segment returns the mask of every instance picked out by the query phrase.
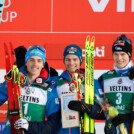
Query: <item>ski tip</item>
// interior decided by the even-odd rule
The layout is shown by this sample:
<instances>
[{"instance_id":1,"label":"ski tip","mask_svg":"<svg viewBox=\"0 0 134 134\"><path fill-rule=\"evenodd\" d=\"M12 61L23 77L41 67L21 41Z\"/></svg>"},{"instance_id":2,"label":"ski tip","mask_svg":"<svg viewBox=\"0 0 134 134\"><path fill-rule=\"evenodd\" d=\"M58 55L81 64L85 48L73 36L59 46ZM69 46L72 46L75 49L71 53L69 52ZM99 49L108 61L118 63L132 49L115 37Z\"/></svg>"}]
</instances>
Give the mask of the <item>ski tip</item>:
<instances>
[{"instance_id":1,"label":"ski tip","mask_svg":"<svg viewBox=\"0 0 134 134\"><path fill-rule=\"evenodd\" d=\"M86 41L90 41L90 35L87 35Z\"/></svg>"},{"instance_id":2,"label":"ski tip","mask_svg":"<svg viewBox=\"0 0 134 134\"><path fill-rule=\"evenodd\" d=\"M95 36L92 36L91 41L91 42L95 42Z\"/></svg>"}]
</instances>

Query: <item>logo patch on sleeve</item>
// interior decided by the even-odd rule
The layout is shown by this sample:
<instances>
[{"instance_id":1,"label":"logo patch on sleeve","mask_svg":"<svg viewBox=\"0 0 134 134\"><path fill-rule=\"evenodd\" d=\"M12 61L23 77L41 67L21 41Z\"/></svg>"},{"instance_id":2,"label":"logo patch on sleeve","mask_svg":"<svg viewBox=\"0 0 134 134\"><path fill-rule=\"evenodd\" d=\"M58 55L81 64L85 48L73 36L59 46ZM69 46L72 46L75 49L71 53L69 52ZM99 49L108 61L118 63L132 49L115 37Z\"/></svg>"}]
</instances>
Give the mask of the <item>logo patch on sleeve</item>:
<instances>
[{"instance_id":1,"label":"logo patch on sleeve","mask_svg":"<svg viewBox=\"0 0 134 134\"><path fill-rule=\"evenodd\" d=\"M51 92L53 90L50 88L48 88L48 91Z\"/></svg>"}]
</instances>

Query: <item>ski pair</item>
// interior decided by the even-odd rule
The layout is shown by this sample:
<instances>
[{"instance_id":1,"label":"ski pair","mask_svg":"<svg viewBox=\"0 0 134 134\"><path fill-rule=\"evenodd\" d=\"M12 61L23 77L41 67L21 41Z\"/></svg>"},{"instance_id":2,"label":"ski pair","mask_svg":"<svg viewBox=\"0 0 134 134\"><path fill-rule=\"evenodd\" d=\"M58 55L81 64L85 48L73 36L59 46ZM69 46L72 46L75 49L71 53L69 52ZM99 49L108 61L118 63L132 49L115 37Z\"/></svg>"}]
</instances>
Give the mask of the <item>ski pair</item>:
<instances>
[{"instance_id":1,"label":"ski pair","mask_svg":"<svg viewBox=\"0 0 134 134\"><path fill-rule=\"evenodd\" d=\"M94 49L95 37L93 36L90 38L89 34L86 39L85 48L85 103L94 105ZM87 113L84 113L84 133L93 134L94 134L94 119L90 118ZM90 59L89 61L89 57L90 55Z\"/></svg>"},{"instance_id":2,"label":"ski pair","mask_svg":"<svg viewBox=\"0 0 134 134\"><path fill-rule=\"evenodd\" d=\"M19 71L16 65L14 65L15 63L15 54L14 49L12 43L9 44L9 48L8 50L8 46L5 42L4 45L5 56L6 66L6 70L7 76L6 74L5 78L7 82L8 94L8 104L9 112L10 126L11 134L21 134L25 133L21 130L17 130L14 128L14 124L17 119L22 118L22 109L21 102L20 85L20 76Z\"/></svg>"}]
</instances>

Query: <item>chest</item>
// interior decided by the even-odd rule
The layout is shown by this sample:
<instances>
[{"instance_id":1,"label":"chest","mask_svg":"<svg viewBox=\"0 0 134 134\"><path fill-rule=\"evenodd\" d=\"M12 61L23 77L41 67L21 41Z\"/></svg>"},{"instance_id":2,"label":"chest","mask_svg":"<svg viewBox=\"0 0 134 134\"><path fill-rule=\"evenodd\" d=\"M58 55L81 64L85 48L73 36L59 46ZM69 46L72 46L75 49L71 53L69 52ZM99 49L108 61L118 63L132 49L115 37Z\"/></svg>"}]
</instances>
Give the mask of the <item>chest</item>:
<instances>
[{"instance_id":1,"label":"chest","mask_svg":"<svg viewBox=\"0 0 134 134\"><path fill-rule=\"evenodd\" d=\"M32 103L35 104L46 105L47 99L47 91L45 91L39 88L35 87L31 87L25 86L27 87L21 88L21 96L22 102Z\"/></svg>"}]
</instances>

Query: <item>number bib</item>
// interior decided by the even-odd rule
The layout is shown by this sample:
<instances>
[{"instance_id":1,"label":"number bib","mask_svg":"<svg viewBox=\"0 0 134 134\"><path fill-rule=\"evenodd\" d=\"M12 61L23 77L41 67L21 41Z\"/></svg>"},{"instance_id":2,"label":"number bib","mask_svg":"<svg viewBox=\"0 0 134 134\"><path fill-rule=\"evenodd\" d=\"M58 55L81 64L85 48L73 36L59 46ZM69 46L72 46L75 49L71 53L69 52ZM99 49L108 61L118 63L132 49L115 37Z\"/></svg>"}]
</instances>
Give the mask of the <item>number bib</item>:
<instances>
[{"instance_id":1,"label":"number bib","mask_svg":"<svg viewBox=\"0 0 134 134\"><path fill-rule=\"evenodd\" d=\"M106 98L108 98L109 103L114 106L116 107L116 108L119 112L120 113L130 113L132 110L133 95L134 89L134 81L129 79L127 76L124 76L120 77L116 75L115 74L114 70L112 75L112 72L111 74L112 70L111 72L105 75L104 78L104 90Z\"/></svg>"}]
</instances>

